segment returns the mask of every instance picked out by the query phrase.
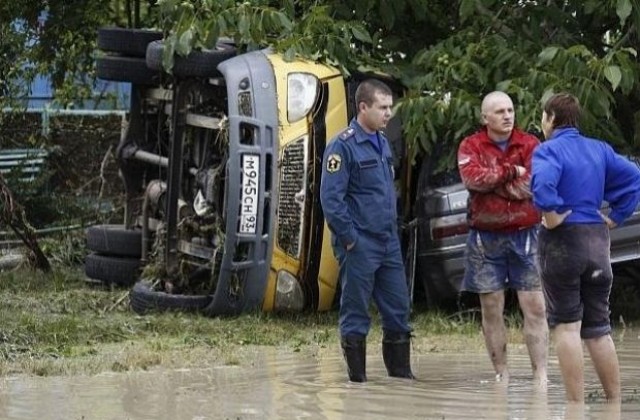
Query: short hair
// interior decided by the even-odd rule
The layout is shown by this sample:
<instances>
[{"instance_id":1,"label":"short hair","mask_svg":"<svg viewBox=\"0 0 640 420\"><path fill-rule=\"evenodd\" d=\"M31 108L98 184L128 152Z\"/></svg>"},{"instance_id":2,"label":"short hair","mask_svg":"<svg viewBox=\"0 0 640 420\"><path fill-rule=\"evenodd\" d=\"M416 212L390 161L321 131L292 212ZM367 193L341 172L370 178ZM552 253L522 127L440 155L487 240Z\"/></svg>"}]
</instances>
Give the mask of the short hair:
<instances>
[{"instance_id":1,"label":"short hair","mask_svg":"<svg viewBox=\"0 0 640 420\"><path fill-rule=\"evenodd\" d=\"M505 99L509 100L513 104L511 97L507 93L500 91L494 91L487 94L483 99L481 103L481 113L483 114L487 111L487 107L491 104L498 99Z\"/></svg>"},{"instance_id":2,"label":"short hair","mask_svg":"<svg viewBox=\"0 0 640 420\"><path fill-rule=\"evenodd\" d=\"M367 79L359 84L355 94L356 107L359 111L359 103L364 102L368 105L366 106L371 106L375 100L376 93L380 93L384 95L392 96L392 92L388 85L381 81L377 79Z\"/></svg>"},{"instance_id":3,"label":"short hair","mask_svg":"<svg viewBox=\"0 0 640 420\"><path fill-rule=\"evenodd\" d=\"M558 93L551 96L546 102L543 107L543 111L547 114L548 118L553 117L553 129L563 127L579 127L579 122L582 112L578 98L571 94L567 93Z\"/></svg>"}]
</instances>

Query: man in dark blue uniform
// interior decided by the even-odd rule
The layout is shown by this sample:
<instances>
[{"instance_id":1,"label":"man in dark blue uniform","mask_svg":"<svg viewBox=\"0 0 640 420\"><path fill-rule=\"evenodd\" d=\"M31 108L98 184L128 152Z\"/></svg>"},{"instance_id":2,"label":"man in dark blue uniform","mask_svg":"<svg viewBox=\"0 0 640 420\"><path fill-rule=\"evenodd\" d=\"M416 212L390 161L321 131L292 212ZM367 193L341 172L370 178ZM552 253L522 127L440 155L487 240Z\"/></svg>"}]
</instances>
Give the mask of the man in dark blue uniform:
<instances>
[{"instance_id":1,"label":"man in dark blue uniform","mask_svg":"<svg viewBox=\"0 0 640 420\"><path fill-rule=\"evenodd\" d=\"M381 316L383 332L383 357L389 376L414 379L410 366L410 345L411 329L409 325L410 303L398 234L396 200L392 154L387 139L381 131L392 117L392 93L388 86L373 78L361 83L356 92L357 117L351 121L349 127L328 144L324 156L321 190L322 207L332 235L332 245L340 266L341 295L339 323L342 349L348 366L349 379L354 382L366 382L366 338L370 328L369 304L372 296Z\"/></svg>"}]
</instances>

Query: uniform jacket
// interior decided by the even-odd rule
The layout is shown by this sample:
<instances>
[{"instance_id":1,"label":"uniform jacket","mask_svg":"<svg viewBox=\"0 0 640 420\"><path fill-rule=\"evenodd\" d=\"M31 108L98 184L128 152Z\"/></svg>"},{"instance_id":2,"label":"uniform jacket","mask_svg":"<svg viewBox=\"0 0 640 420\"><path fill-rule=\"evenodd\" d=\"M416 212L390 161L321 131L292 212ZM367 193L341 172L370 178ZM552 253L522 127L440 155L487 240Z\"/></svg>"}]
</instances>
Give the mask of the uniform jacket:
<instances>
[{"instance_id":1,"label":"uniform jacket","mask_svg":"<svg viewBox=\"0 0 640 420\"><path fill-rule=\"evenodd\" d=\"M323 159L323 169L320 193L321 203L327 223L335 238L344 246L355 242L362 233L385 240L397 234L397 215L392 154L387 140L383 133L378 132L381 149L379 151L354 118L348 128L338 135L327 145Z\"/></svg>"},{"instance_id":2,"label":"uniform jacket","mask_svg":"<svg viewBox=\"0 0 640 420\"><path fill-rule=\"evenodd\" d=\"M640 196L640 170L637 165L622 156L616 154L610 146L604 142L582 136L576 128L562 128L554 130L552 137L536 150L533 157L533 168L532 187L534 204L543 211L556 211L561 214L567 210L573 211L562 223L604 223L599 211L603 200L607 200L611 209L608 217L619 225L629 217L638 204Z\"/></svg>"},{"instance_id":3,"label":"uniform jacket","mask_svg":"<svg viewBox=\"0 0 640 420\"><path fill-rule=\"evenodd\" d=\"M469 191L469 225L478 230L506 232L532 227L540 221L540 215L532 203L530 189L531 161L534 149L538 146L539 142L537 138L514 127L507 147L504 151L489 138L486 128L484 128L463 140L458 148L458 167L462 180ZM518 178L516 166L526 167L526 173Z\"/></svg>"}]
</instances>

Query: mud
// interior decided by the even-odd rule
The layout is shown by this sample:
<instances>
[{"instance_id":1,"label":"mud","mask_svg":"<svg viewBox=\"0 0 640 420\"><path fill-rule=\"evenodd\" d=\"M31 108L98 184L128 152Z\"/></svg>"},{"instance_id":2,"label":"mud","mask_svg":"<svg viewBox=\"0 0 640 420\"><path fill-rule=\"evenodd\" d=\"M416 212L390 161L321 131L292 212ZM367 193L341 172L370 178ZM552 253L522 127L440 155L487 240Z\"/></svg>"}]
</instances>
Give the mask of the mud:
<instances>
[{"instance_id":1,"label":"mud","mask_svg":"<svg viewBox=\"0 0 640 420\"><path fill-rule=\"evenodd\" d=\"M413 354L413 366L417 381L387 378L376 343L370 343L368 358L368 384L346 383L344 366L338 348L317 348L300 351L272 348L245 348L238 356L239 364L231 366L207 366L194 370L155 370L126 373L107 373L95 376L49 377L5 377L0 379L0 419L193 419L386 419L390 418L425 419L640 419L640 341L636 329L615 335L621 365L623 400L621 405L605 404L590 361L585 362L588 401L584 406L566 405L557 360L550 348L549 383L545 390L532 384L529 360L524 349L510 347L509 361L511 376L508 382L496 382L487 355L482 351L451 354Z\"/></svg>"}]
</instances>

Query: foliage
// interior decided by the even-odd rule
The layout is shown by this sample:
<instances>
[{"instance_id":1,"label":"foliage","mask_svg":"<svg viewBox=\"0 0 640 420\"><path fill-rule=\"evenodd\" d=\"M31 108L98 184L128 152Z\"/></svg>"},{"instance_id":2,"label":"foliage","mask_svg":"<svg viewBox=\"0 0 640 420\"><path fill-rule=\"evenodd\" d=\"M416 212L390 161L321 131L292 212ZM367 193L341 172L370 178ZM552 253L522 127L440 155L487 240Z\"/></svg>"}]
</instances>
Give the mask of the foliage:
<instances>
[{"instance_id":1,"label":"foliage","mask_svg":"<svg viewBox=\"0 0 640 420\"><path fill-rule=\"evenodd\" d=\"M451 35L417 53L411 60L414 74L404 79L412 92L401 106L407 137L419 143L423 152L430 152L434 144L456 145L463 136L477 127L479 106L482 96L493 90L504 90L512 96L516 104L519 125L528 130L539 128L541 102L554 92L570 91L579 97L585 110L582 127L586 133L604 138L624 149L637 144L637 128L629 123L638 109L636 80L638 73L635 50L631 48L636 37L636 20L624 15L616 18L616 8L609 2L562 2L562 7L550 1L546 7L534 2L522 1L515 7L508 7L507 2L491 1L460 1L458 11L457 30ZM618 104L624 99L631 107L623 111ZM450 157L440 165L452 167L455 161ZM631 114L632 118L623 117L623 112Z\"/></svg>"},{"instance_id":2,"label":"foliage","mask_svg":"<svg viewBox=\"0 0 640 420\"><path fill-rule=\"evenodd\" d=\"M541 101L557 91L570 91L579 97L585 109L583 128L586 133L607 139L617 147L637 152L639 143L637 78L639 71L636 56L637 29L640 22L640 1L634 0L540 2L536 1L462 0L456 2L442 1L399 0L394 2L380 0L318 1L297 0L234 2L160 0L163 22L176 52L186 54L191 48L212 47L218 36L231 36L238 42L251 46L270 45L290 59L298 55L339 66L345 74L357 70L381 70L398 77L409 89L397 110L403 119L406 137L420 154L432 154L435 145L446 152L439 163L439 170L453 167L456 144L467 134L478 128L480 99L492 90L503 90L512 95L517 106L519 125L528 130L539 130Z\"/></svg>"},{"instance_id":3,"label":"foliage","mask_svg":"<svg viewBox=\"0 0 640 420\"><path fill-rule=\"evenodd\" d=\"M96 1L49 2L44 0L5 2L0 7L0 88L4 92L15 92L16 87L10 83L17 77L27 78L38 72L52 74L60 102L71 106L75 97L89 94L77 81L80 74L92 77L92 54L97 26L115 23L124 26L158 26L166 32L165 67L170 68L174 53L186 54L194 48L213 48L219 37L230 37L245 50L271 46L290 59L299 56L322 61L337 66L346 74L356 71L384 71L402 81L409 90L397 109L403 119L406 138L419 154L432 154L435 149L445 151L438 168L454 167L455 148L460 139L478 127L478 108L482 97L494 89L504 90L513 96L517 109L519 125L526 129L539 129L540 102L554 92L565 90L577 94L584 106L583 130L590 135L601 137L627 152L638 152L640 145L640 92L636 81L639 75L636 47L640 22L640 0L569 0L565 1L503 0L395 0L258 0L239 2L232 0L163 0L142 2L127 0ZM37 19L43 9L49 11L46 23L40 26ZM35 48L25 49L20 46L36 41Z\"/></svg>"},{"instance_id":4,"label":"foliage","mask_svg":"<svg viewBox=\"0 0 640 420\"><path fill-rule=\"evenodd\" d=\"M51 235L40 238L40 245L43 251L51 263L59 267L72 267L82 265L85 259L87 251L85 245L86 238L84 226L77 226L67 231L63 230Z\"/></svg>"},{"instance_id":5,"label":"foliage","mask_svg":"<svg viewBox=\"0 0 640 420\"><path fill-rule=\"evenodd\" d=\"M21 204L31 225L38 229L55 225L73 224L115 217L122 203L122 187L113 155L120 135L122 117L117 115L99 116L65 115L51 115L47 120L48 137L43 135L43 122L39 114L13 112L4 114L0 123L0 146L8 148L42 148L49 152L35 178L26 182L20 166L13 167L4 177L16 201Z\"/></svg>"},{"instance_id":6,"label":"foliage","mask_svg":"<svg viewBox=\"0 0 640 420\"><path fill-rule=\"evenodd\" d=\"M106 25L135 26L155 26L155 1L127 0L113 0L106 2L99 0L69 0L63 1L26 0L22 1L5 1L0 3L0 107L21 105L20 99L26 96L31 82L39 75L48 75L51 79L57 103L64 108L73 108L78 101L93 97L92 86L95 79L94 54L97 28Z\"/></svg>"}]
</instances>

